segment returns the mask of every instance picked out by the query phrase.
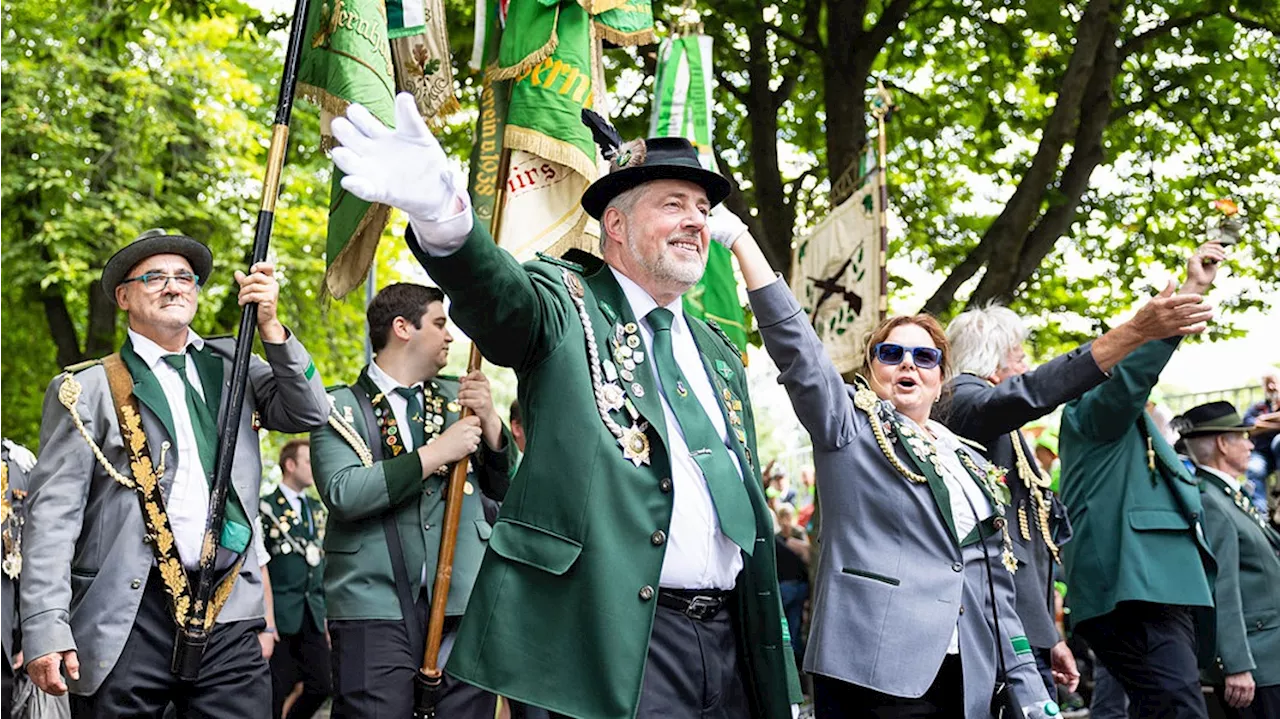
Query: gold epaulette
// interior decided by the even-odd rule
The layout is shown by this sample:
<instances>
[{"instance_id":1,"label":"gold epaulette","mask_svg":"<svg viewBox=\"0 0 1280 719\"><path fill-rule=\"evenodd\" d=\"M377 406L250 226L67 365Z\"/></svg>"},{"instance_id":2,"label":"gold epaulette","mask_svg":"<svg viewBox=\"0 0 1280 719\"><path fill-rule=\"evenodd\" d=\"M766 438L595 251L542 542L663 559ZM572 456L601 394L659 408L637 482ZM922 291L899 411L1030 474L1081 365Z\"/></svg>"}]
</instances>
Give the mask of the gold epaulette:
<instances>
[{"instance_id":1,"label":"gold epaulette","mask_svg":"<svg viewBox=\"0 0 1280 719\"><path fill-rule=\"evenodd\" d=\"M985 456L988 452L987 448L983 445L965 437L959 435L955 435L960 442L980 452Z\"/></svg>"},{"instance_id":2,"label":"gold epaulette","mask_svg":"<svg viewBox=\"0 0 1280 719\"><path fill-rule=\"evenodd\" d=\"M70 374L76 374L91 367L102 364L103 362L103 358L98 358L84 361L64 367L63 371Z\"/></svg>"}]
</instances>

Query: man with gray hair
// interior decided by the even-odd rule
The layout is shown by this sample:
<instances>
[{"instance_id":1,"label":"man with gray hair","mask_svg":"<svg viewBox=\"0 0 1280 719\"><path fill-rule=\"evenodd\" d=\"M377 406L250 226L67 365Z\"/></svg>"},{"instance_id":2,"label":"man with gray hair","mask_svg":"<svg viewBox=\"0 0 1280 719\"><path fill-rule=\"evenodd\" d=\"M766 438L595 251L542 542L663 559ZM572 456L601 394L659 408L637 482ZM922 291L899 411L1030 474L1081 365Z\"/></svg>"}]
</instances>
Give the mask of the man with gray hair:
<instances>
[{"instance_id":1,"label":"man with gray hair","mask_svg":"<svg viewBox=\"0 0 1280 719\"><path fill-rule=\"evenodd\" d=\"M1073 690L1080 679L1073 655L1058 631L1054 620L1053 565L1059 562L1059 546L1071 537L1065 509L1050 488L1051 478L1038 467L1020 428L1106 380L1111 367L1147 341L1201 331L1211 311L1197 295L1174 295L1172 283L1141 308L1131 320L1029 372L1024 344L1028 333L1020 317L1007 307L992 305L964 312L951 321L947 329L956 375L933 415L958 434L983 445L992 463L1006 469L1011 498L1014 550L1020 569L1015 573L1016 605L1051 697L1055 695L1055 681Z\"/></svg>"},{"instance_id":2,"label":"man with gray hair","mask_svg":"<svg viewBox=\"0 0 1280 719\"><path fill-rule=\"evenodd\" d=\"M1240 481L1249 464L1252 447L1248 427L1230 402L1218 401L1194 407L1178 418L1186 447L1194 463L1204 509L1203 528L1218 566L1213 591L1214 599L1213 626L1199 628L1202 634L1215 637L1214 662L1207 672L1226 717L1280 717L1280 622L1275 621L1280 615L1280 534L1273 530L1251 502Z\"/></svg>"}]
</instances>

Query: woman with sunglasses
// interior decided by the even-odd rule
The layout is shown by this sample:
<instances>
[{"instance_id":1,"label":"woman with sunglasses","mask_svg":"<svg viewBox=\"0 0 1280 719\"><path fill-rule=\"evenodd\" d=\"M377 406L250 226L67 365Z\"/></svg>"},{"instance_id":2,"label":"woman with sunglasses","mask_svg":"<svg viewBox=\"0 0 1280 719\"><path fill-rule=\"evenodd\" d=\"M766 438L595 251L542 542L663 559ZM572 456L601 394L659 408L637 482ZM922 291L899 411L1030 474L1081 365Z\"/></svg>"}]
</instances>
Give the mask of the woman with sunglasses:
<instances>
[{"instance_id":1,"label":"woman with sunglasses","mask_svg":"<svg viewBox=\"0 0 1280 719\"><path fill-rule=\"evenodd\" d=\"M1048 697L1014 608L1010 545L1002 512L1008 494L997 471L955 435L928 417L950 372L946 334L930 315L894 317L878 325L869 339L860 381L848 386L829 360L809 320L784 282L780 281L740 219L719 210L708 219L712 238L729 248L738 259L766 348L778 367L798 417L811 435L822 502L823 530L804 668L813 675L816 717L948 717L982 719L1009 701L996 685L1007 679L1016 698L1012 703L1029 717L1053 717L1059 709Z\"/></svg>"}]
</instances>

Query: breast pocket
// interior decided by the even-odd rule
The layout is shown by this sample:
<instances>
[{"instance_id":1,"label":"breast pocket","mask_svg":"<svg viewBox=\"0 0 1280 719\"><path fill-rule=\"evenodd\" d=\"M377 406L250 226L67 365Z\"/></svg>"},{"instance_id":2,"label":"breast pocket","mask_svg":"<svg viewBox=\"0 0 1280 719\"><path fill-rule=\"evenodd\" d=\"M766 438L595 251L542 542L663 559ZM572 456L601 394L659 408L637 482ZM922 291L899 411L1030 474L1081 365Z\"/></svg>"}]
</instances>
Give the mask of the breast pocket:
<instances>
[{"instance_id":1,"label":"breast pocket","mask_svg":"<svg viewBox=\"0 0 1280 719\"><path fill-rule=\"evenodd\" d=\"M490 548L500 556L511 561L526 565L554 575L563 575L569 570L582 551L582 544L572 539L530 524L500 518L492 529L489 541Z\"/></svg>"}]
</instances>

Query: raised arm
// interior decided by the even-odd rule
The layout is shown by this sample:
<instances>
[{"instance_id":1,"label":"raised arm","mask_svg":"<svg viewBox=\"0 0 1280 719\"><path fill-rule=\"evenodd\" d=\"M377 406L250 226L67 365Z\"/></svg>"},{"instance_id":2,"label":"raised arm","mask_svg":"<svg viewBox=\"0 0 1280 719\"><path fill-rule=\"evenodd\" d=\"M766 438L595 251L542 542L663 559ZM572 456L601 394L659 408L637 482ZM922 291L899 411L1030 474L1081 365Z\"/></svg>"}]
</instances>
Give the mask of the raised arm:
<instances>
[{"instance_id":1,"label":"raised arm","mask_svg":"<svg viewBox=\"0 0 1280 719\"><path fill-rule=\"evenodd\" d=\"M855 431L854 411L843 380L829 358L819 338L787 286L773 270L754 239L737 217L718 207L709 219L713 239L729 247L737 259L747 285L749 299L768 352L780 371L780 380L785 386L798 418L809 433L815 446L825 449L836 449L852 441Z\"/></svg>"}]
</instances>

